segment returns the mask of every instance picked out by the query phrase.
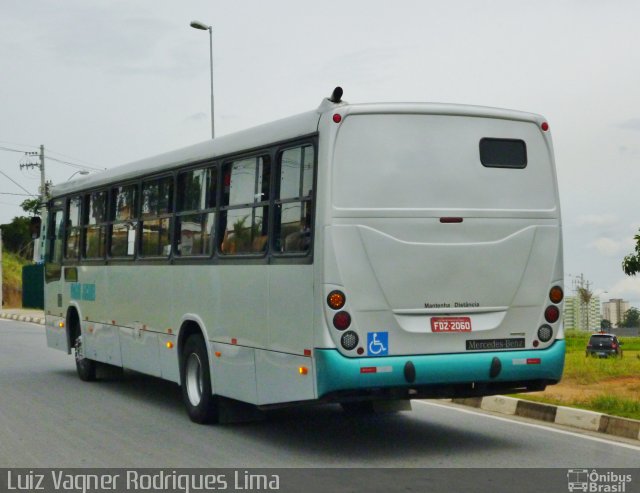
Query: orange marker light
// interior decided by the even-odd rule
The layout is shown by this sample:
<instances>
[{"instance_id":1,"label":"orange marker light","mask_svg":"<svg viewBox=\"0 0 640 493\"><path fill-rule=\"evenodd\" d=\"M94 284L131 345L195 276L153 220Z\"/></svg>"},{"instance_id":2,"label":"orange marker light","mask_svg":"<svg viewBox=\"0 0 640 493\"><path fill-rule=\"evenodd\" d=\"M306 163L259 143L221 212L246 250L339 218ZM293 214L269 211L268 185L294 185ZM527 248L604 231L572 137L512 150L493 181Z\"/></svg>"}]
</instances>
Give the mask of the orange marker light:
<instances>
[{"instance_id":1,"label":"orange marker light","mask_svg":"<svg viewBox=\"0 0 640 493\"><path fill-rule=\"evenodd\" d=\"M62 321L58 323L58 325L60 328L64 328L65 326L65 325L64 321Z\"/></svg>"},{"instance_id":2,"label":"orange marker light","mask_svg":"<svg viewBox=\"0 0 640 493\"><path fill-rule=\"evenodd\" d=\"M561 302L564 296L563 291L559 286L555 286L551 288L549 295L550 300L554 303L557 304Z\"/></svg>"},{"instance_id":3,"label":"orange marker light","mask_svg":"<svg viewBox=\"0 0 640 493\"><path fill-rule=\"evenodd\" d=\"M222 352L216 352L214 353L216 357L220 358L222 354L220 353Z\"/></svg>"},{"instance_id":4,"label":"orange marker light","mask_svg":"<svg viewBox=\"0 0 640 493\"><path fill-rule=\"evenodd\" d=\"M166 344L166 346L168 349L172 349L174 346L174 344L170 341L169 340Z\"/></svg>"},{"instance_id":5,"label":"orange marker light","mask_svg":"<svg viewBox=\"0 0 640 493\"><path fill-rule=\"evenodd\" d=\"M299 374L302 375L307 375L308 373L308 368L303 366L299 367Z\"/></svg>"},{"instance_id":6,"label":"orange marker light","mask_svg":"<svg viewBox=\"0 0 640 493\"><path fill-rule=\"evenodd\" d=\"M327 298L327 302L330 308L337 310L341 309L345 305L346 299L345 295L341 291L335 290L330 292Z\"/></svg>"}]
</instances>

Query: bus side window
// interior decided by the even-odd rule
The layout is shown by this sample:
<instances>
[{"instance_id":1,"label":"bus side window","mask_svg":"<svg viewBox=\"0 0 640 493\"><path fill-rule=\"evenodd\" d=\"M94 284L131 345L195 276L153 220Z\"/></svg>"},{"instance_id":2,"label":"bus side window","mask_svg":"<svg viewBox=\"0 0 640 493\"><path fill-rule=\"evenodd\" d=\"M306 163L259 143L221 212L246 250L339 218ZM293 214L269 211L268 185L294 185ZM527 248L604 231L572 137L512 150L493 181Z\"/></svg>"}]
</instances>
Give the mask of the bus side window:
<instances>
[{"instance_id":1,"label":"bus side window","mask_svg":"<svg viewBox=\"0 0 640 493\"><path fill-rule=\"evenodd\" d=\"M69 199L66 211L65 246L64 257L67 260L78 260L80 251L81 225L80 221L81 205L82 200L80 195Z\"/></svg>"},{"instance_id":2,"label":"bus side window","mask_svg":"<svg viewBox=\"0 0 640 493\"><path fill-rule=\"evenodd\" d=\"M170 254L171 246L170 227L173 208L173 177L164 177L162 178L143 182L142 190L140 256L166 257Z\"/></svg>"},{"instance_id":3,"label":"bus side window","mask_svg":"<svg viewBox=\"0 0 640 493\"><path fill-rule=\"evenodd\" d=\"M313 146L305 145L285 150L280 154L279 165L278 195L276 199L275 224L275 247L276 253L295 253L300 254L310 251L312 234L311 230L314 164L315 159Z\"/></svg>"},{"instance_id":4,"label":"bus side window","mask_svg":"<svg viewBox=\"0 0 640 493\"><path fill-rule=\"evenodd\" d=\"M107 211L107 191L101 191L92 193L85 196L85 205L83 215L83 258L90 259L100 259L104 258L106 253Z\"/></svg>"},{"instance_id":5,"label":"bus side window","mask_svg":"<svg viewBox=\"0 0 640 493\"><path fill-rule=\"evenodd\" d=\"M111 194L111 205L110 220L112 223L110 227L110 256L115 257L133 257L135 250L137 222L137 214L136 207L138 190L136 185L112 187Z\"/></svg>"},{"instance_id":6,"label":"bus side window","mask_svg":"<svg viewBox=\"0 0 640 493\"><path fill-rule=\"evenodd\" d=\"M177 198L177 211L175 227L176 235L176 256L207 256L211 254L213 245L215 217L217 174L217 167L197 169L178 173Z\"/></svg>"},{"instance_id":7,"label":"bus side window","mask_svg":"<svg viewBox=\"0 0 640 493\"><path fill-rule=\"evenodd\" d=\"M63 243L63 225L64 211L60 209L58 210L52 210L50 214L50 220L48 230L48 243L46 260L45 265L45 282L59 281L61 277L61 270Z\"/></svg>"},{"instance_id":8,"label":"bus side window","mask_svg":"<svg viewBox=\"0 0 640 493\"><path fill-rule=\"evenodd\" d=\"M223 199L220 230L222 233L219 248L222 255L251 254L257 254L265 252L268 244L268 228L271 166L269 156L258 156L232 162L225 165L223 173Z\"/></svg>"}]
</instances>

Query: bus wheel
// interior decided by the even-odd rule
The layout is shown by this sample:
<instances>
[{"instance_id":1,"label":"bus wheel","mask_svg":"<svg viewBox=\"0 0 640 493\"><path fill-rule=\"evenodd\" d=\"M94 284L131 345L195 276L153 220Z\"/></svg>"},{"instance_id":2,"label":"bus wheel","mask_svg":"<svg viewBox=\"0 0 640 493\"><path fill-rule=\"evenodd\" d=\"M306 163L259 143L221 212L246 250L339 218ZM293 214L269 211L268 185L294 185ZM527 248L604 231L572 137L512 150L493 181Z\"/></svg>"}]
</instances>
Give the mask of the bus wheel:
<instances>
[{"instance_id":1,"label":"bus wheel","mask_svg":"<svg viewBox=\"0 0 640 493\"><path fill-rule=\"evenodd\" d=\"M183 398L190 419L194 422L202 424L218 422L218 398L212 394L211 381L205 342L201 334L192 334L186 341L182 355L181 383Z\"/></svg>"},{"instance_id":2,"label":"bus wheel","mask_svg":"<svg viewBox=\"0 0 640 493\"><path fill-rule=\"evenodd\" d=\"M76 338L74 345L76 367L79 378L84 381L96 381L96 375L97 365L95 361L88 358L84 357L82 349L82 337L81 335Z\"/></svg>"}]
</instances>

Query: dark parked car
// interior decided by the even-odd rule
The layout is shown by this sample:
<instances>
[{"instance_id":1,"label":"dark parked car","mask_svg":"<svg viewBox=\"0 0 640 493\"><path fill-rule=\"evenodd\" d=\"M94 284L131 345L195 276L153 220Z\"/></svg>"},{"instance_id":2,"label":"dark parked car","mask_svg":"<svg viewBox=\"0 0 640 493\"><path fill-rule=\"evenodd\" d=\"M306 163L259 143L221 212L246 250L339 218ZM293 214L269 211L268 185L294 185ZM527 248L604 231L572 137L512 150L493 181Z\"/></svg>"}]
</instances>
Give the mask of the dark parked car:
<instances>
[{"instance_id":1,"label":"dark parked car","mask_svg":"<svg viewBox=\"0 0 640 493\"><path fill-rule=\"evenodd\" d=\"M618 341L617 336L610 334L593 334L590 339L586 348L586 356L603 357L615 356L622 357L623 353L621 347L622 343Z\"/></svg>"}]
</instances>

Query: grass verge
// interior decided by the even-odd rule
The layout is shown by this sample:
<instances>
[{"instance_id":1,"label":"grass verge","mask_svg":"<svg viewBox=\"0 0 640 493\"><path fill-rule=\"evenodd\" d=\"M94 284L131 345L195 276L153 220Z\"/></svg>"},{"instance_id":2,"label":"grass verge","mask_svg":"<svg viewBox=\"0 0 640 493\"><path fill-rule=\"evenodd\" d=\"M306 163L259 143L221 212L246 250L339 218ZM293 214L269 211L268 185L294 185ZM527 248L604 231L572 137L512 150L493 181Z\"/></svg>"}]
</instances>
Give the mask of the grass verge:
<instances>
[{"instance_id":1,"label":"grass verge","mask_svg":"<svg viewBox=\"0 0 640 493\"><path fill-rule=\"evenodd\" d=\"M529 394L521 394L514 396L522 399L557 405L580 408L612 415L640 420L640 337L621 337L623 352L623 358L597 358L585 356L585 349L591 333L568 331L566 341L567 350L563 378L560 384L548 387L545 392Z\"/></svg>"},{"instance_id":2,"label":"grass verge","mask_svg":"<svg viewBox=\"0 0 640 493\"><path fill-rule=\"evenodd\" d=\"M30 261L10 252L4 251L2 255L2 288L3 294L2 299L4 308L17 307L21 306L22 298L22 267Z\"/></svg>"}]
</instances>

